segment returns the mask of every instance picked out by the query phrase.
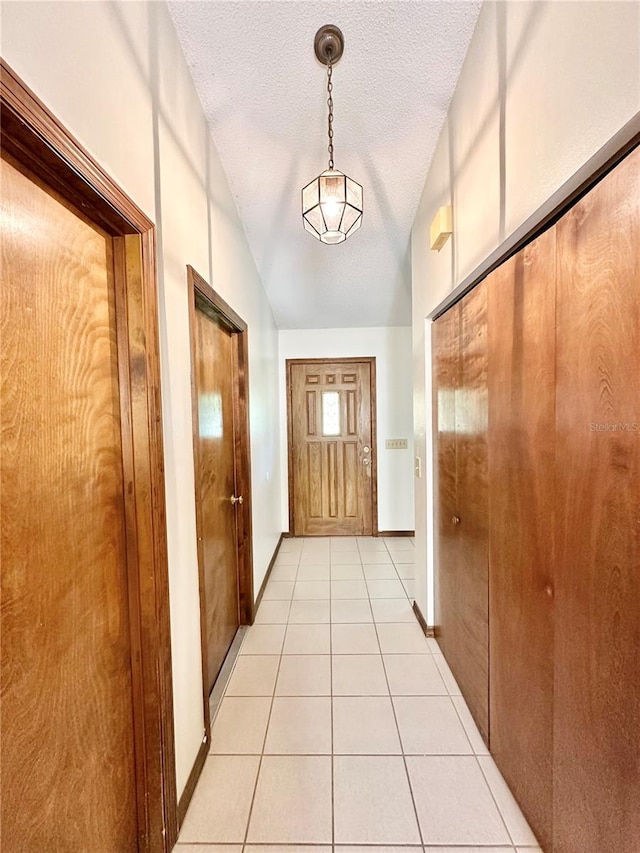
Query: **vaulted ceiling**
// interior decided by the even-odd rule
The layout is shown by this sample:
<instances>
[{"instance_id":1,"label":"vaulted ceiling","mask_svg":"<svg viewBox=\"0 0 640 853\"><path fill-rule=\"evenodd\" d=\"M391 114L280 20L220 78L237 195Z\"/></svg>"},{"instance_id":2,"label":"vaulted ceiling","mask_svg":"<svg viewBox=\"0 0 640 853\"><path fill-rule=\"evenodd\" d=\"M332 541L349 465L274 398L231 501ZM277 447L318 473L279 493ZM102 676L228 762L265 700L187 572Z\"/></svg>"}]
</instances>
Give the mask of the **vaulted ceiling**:
<instances>
[{"instance_id":1,"label":"vaulted ceiling","mask_svg":"<svg viewBox=\"0 0 640 853\"><path fill-rule=\"evenodd\" d=\"M208 0L174 0L168 5L236 202L255 261L280 328L315 328L406 325L411 323L410 231L433 153L479 13L481 0ZM364 186L364 215L362 228L341 245L324 245L302 229L301 189L327 167L326 69L314 56L313 41L317 29L330 22L343 30L346 51L334 70L335 166Z\"/></svg>"}]
</instances>

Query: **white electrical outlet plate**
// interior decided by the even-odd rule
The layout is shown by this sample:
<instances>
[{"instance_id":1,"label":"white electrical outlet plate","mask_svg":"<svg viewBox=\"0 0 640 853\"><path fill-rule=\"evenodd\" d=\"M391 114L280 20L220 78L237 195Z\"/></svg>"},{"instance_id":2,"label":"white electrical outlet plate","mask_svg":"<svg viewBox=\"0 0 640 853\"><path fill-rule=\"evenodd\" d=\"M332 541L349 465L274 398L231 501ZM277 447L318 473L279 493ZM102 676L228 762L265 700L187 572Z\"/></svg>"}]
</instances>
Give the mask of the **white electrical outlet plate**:
<instances>
[{"instance_id":1,"label":"white electrical outlet plate","mask_svg":"<svg viewBox=\"0 0 640 853\"><path fill-rule=\"evenodd\" d=\"M408 449L408 439L387 439L385 442L385 448L390 450L397 449Z\"/></svg>"}]
</instances>

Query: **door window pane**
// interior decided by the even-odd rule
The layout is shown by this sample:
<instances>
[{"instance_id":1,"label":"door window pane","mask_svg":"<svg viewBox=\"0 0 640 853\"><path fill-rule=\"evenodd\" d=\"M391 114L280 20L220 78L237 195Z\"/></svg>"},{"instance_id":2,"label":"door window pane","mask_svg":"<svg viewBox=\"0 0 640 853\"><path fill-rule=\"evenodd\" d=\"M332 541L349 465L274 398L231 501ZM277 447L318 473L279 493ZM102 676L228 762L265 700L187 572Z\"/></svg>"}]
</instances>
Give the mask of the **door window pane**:
<instances>
[{"instance_id":1,"label":"door window pane","mask_svg":"<svg viewBox=\"0 0 640 853\"><path fill-rule=\"evenodd\" d=\"M332 391L330 392L322 392L322 432L324 436L337 436L341 434L340 413L340 396L339 392Z\"/></svg>"}]
</instances>

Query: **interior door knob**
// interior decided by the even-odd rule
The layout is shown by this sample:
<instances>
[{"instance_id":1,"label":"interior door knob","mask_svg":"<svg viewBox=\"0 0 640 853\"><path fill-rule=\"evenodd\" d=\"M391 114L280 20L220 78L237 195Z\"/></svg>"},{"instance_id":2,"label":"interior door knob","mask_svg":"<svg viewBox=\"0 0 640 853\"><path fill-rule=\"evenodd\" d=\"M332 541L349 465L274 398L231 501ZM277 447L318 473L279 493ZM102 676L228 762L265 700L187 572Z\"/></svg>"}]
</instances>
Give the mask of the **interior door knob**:
<instances>
[{"instance_id":1,"label":"interior door knob","mask_svg":"<svg viewBox=\"0 0 640 853\"><path fill-rule=\"evenodd\" d=\"M457 516L455 514L452 518L452 522L456 525L460 523L461 519Z\"/></svg>"},{"instance_id":2,"label":"interior door knob","mask_svg":"<svg viewBox=\"0 0 640 853\"><path fill-rule=\"evenodd\" d=\"M243 496L237 496L237 497L232 495L230 499L231 504L234 505L238 502L241 506L243 503Z\"/></svg>"}]
</instances>

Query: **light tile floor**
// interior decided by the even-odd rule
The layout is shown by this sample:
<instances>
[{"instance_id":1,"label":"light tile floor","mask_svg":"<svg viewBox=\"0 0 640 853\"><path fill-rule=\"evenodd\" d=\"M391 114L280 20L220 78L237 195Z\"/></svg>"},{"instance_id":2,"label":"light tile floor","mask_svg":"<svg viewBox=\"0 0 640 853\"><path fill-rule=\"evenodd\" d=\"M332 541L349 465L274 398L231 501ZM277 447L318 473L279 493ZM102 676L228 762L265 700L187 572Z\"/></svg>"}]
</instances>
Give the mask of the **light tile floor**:
<instances>
[{"instance_id":1,"label":"light tile floor","mask_svg":"<svg viewBox=\"0 0 640 853\"><path fill-rule=\"evenodd\" d=\"M372 853L536 853L540 848L486 748L436 642L425 638L410 607L415 579L413 540L405 538L315 538L284 540L255 622L246 635L212 728L211 750L183 826L175 853Z\"/></svg>"}]
</instances>

